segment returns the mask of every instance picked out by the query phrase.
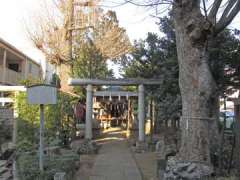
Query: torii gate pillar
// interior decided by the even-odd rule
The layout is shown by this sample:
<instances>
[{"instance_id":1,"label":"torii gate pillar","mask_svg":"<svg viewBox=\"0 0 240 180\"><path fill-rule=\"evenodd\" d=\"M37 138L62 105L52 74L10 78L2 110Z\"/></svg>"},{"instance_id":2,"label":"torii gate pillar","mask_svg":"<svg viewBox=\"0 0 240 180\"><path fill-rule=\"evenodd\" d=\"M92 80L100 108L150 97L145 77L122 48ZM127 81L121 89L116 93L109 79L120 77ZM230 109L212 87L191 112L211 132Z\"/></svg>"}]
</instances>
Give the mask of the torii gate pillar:
<instances>
[{"instance_id":1,"label":"torii gate pillar","mask_svg":"<svg viewBox=\"0 0 240 180\"><path fill-rule=\"evenodd\" d=\"M139 141L142 142L145 140L145 110L144 93L144 86L142 83L140 86L139 84L138 91L138 112L139 134Z\"/></svg>"},{"instance_id":2,"label":"torii gate pillar","mask_svg":"<svg viewBox=\"0 0 240 180\"><path fill-rule=\"evenodd\" d=\"M68 84L72 86L87 85L87 98L86 119L86 123L85 138L88 139L92 139L92 110L93 104L92 100L93 96L93 91L92 86L110 85L111 86L134 86L138 85L139 92L138 93L138 110L139 130L139 136L138 140L142 143L145 139L145 120L144 89L144 85L158 85L161 81L157 79L139 79L133 78L135 79L69 79Z\"/></svg>"},{"instance_id":3,"label":"torii gate pillar","mask_svg":"<svg viewBox=\"0 0 240 180\"><path fill-rule=\"evenodd\" d=\"M93 104L93 89L92 85L87 85L87 90L86 107L86 114L85 135L85 139L91 140L92 138L92 120Z\"/></svg>"}]
</instances>

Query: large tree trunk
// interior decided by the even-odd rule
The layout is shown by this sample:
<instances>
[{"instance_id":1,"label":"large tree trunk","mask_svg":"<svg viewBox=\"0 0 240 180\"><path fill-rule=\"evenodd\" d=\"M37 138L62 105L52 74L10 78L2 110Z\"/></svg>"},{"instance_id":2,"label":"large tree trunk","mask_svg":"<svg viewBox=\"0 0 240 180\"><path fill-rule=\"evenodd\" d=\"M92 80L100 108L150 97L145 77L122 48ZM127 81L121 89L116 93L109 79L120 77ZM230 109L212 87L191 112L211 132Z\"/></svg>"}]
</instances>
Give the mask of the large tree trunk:
<instances>
[{"instance_id":1,"label":"large tree trunk","mask_svg":"<svg viewBox=\"0 0 240 180\"><path fill-rule=\"evenodd\" d=\"M211 167L210 158L210 144L209 131L214 121L214 114L212 110L214 96L212 96L215 90L216 84L211 73L208 62L207 41L208 35L206 19L202 15L200 9L199 1L185 0L181 1L175 1L173 8L173 15L176 34L177 49L179 65L179 82L182 99L182 109L181 130L182 134L181 141L181 145L179 155L179 160L181 161L200 164ZM199 177L203 177L210 174L211 172L210 168L204 172L199 169ZM190 177L194 179L198 177L194 176Z\"/></svg>"},{"instance_id":2,"label":"large tree trunk","mask_svg":"<svg viewBox=\"0 0 240 180\"><path fill-rule=\"evenodd\" d=\"M236 144L234 152L236 161L235 165L237 170L238 170L237 172L237 176L240 177L240 94L238 100L237 99L234 106L235 114L235 144Z\"/></svg>"}]
</instances>

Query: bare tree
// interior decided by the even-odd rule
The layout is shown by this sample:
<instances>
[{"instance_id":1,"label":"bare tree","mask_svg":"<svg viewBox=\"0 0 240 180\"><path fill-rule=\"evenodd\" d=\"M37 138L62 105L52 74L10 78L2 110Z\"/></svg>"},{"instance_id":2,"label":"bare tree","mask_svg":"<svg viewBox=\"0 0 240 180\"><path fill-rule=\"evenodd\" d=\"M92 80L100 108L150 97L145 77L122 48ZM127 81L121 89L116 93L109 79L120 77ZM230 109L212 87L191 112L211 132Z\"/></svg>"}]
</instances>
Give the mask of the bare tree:
<instances>
[{"instance_id":1,"label":"bare tree","mask_svg":"<svg viewBox=\"0 0 240 180\"><path fill-rule=\"evenodd\" d=\"M170 5L172 8L172 15L174 22L176 36L178 57L179 66L180 70L179 75L179 83L181 91L182 101L182 112L181 127L182 133L180 153L179 152L178 163L183 162L192 162L188 164L182 164L183 167L194 167L194 171L191 171L186 168L185 169L192 179L200 179L198 178L208 176L211 172L210 153L209 149L210 143L210 139L217 136L215 129L216 129L216 115L218 100L218 93L215 80L209 66L209 60L207 47L210 41L227 27L237 15L240 10L240 0L154 0L130 0L126 2L142 6L150 6L157 7L165 5ZM169 177L178 176L182 178L185 176L179 172L181 168L175 164L170 169L168 173ZM194 174L198 169L198 172L196 176ZM175 174L172 173L174 168Z\"/></svg>"},{"instance_id":2,"label":"bare tree","mask_svg":"<svg viewBox=\"0 0 240 180\"><path fill-rule=\"evenodd\" d=\"M35 25L34 31L32 28L28 28L28 33L30 38L37 48L41 50L45 54L46 58L50 63L55 64L58 70L57 70L64 88L68 91L69 90L66 86L68 78L70 74L72 62L74 55L74 50L78 45L86 36L90 37L95 45L100 51L106 59L113 59L123 55L131 51L131 44L127 35L124 29L120 27L115 12L111 11L105 12L99 7L99 0L52 0L55 7L46 11L44 15L40 15L35 20L34 27ZM49 13L51 10L57 12L54 14Z\"/></svg>"}]
</instances>

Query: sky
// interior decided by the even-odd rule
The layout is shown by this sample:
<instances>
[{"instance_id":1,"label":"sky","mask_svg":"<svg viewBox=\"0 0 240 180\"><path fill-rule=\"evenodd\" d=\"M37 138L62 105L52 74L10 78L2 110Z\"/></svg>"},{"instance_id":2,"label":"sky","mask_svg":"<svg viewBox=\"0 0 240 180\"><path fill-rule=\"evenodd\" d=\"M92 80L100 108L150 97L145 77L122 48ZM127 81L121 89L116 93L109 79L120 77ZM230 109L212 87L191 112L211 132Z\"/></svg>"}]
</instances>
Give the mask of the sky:
<instances>
[{"instance_id":1,"label":"sky","mask_svg":"<svg viewBox=\"0 0 240 180\"><path fill-rule=\"evenodd\" d=\"M42 5L40 0L2 0L0 8L0 20L1 24L0 29L0 37L4 39L13 45L38 62L43 58L40 52L36 49L28 38L26 31L26 26L27 22L33 18L35 13L40 13ZM130 39L133 41L134 39L145 38L148 31L149 32L158 32L158 27L156 24L156 19L150 17L147 12L143 9L132 5L126 5L121 7L115 8L110 8L116 11L119 19L120 26L126 29ZM45 0L48 1L52 0Z\"/></svg>"},{"instance_id":2,"label":"sky","mask_svg":"<svg viewBox=\"0 0 240 180\"><path fill-rule=\"evenodd\" d=\"M41 13L42 9L42 5L44 1L49 2L53 0L1 0L0 13L0 23L1 21L0 30L0 37L7 41L19 49L24 53L32 58L39 63L44 64L44 57L33 45L29 39L26 32L26 26L27 22L32 20L36 14ZM129 37L132 42L136 39L145 38L148 32L160 33L158 27L156 23L157 19L149 16L150 12L145 8L139 7L129 4L127 5L121 6L109 9L116 11L119 20L120 26L125 28ZM240 29L240 18L236 18L230 27L236 27ZM116 5L115 3L109 4L109 2L116 2L121 0L104 0L104 5ZM118 67L111 66L116 69Z\"/></svg>"}]
</instances>

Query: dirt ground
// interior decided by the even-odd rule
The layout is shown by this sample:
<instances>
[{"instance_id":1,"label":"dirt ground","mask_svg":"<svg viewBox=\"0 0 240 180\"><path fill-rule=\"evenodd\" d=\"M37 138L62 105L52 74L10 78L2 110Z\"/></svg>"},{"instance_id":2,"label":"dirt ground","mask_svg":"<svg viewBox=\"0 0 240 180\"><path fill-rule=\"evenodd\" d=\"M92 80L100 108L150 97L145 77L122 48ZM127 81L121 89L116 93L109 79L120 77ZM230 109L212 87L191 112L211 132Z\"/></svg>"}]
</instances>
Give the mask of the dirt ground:
<instances>
[{"instance_id":1,"label":"dirt ground","mask_svg":"<svg viewBox=\"0 0 240 180\"><path fill-rule=\"evenodd\" d=\"M140 171L143 178L143 180L157 180L156 176L157 172L156 173L157 169L156 155L154 152L136 153L132 152L133 157L136 162L137 166ZM76 174L75 179L76 180L90 180L91 173L93 169L95 162L96 159L98 155L80 155L80 167ZM95 140L98 145L103 145L110 142L115 141L118 136L122 138L126 136L126 131L122 131L120 130L118 131L118 135L110 135L114 133L110 131L114 131L113 129L108 129L103 132L101 136L96 140ZM114 130L116 131L117 129Z\"/></svg>"},{"instance_id":2,"label":"dirt ground","mask_svg":"<svg viewBox=\"0 0 240 180\"><path fill-rule=\"evenodd\" d=\"M157 167L156 154L153 152L147 152L143 153L135 153L133 154L134 156L139 169L140 169L143 177L143 180L157 180L156 173L157 175Z\"/></svg>"},{"instance_id":3,"label":"dirt ground","mask_svg":"<svg viewBox=\"0 0 240 180\"><path fill-rule=\"evenodd\" d=\"M75 180L89 180L90 175L95 161L96 155L92 155L94 154L90 155L81 155L80 158L80 167L75 176Z\"/></svg>"},{"instance_id":4,"label":"dirt ground","mask_svg":"<svg viewBox=\"0 0 240 180\"><path fill-rule=\"evenodd\" d=\"M131 164L136 164L134 159L131 154L130 149L130 147L128 151L128 146L126 140L126 131L122 130L120 129L122 128L111 128L102 132L101 136L94 141L100 146L99 154L93 155L95 154L87 155L80 155L80 167L75 176L75 180L92 180L92 176L96 170L96 165L100 163L99 169L98 167L97 171L101 171L102 168L101 163L105 162L105 165L108 161L112 162L114 160L115 165L114 163L111 167L112 168L116 167L115 168L114 172L109 172L107 173L109 174L113 174L118 171L118 165L121 170L121 166L123 166ZM130 170L133 169L134 171L134 167L131 166L131 169L125 169L125 173ZM115 180L116 178L121 179L120 177L116 177L113 179L110 178L110 180ZM131 178L132 174L128 174L130 175L126 179ZM129 153L129 158L124 157ZM101 160L99 163L99 159L107 159L105 160ZM138 178L134 178L133 176L133 179L140 179ZM125 158L126 160L123 159Z\"/></svg>"}]
</instances>

